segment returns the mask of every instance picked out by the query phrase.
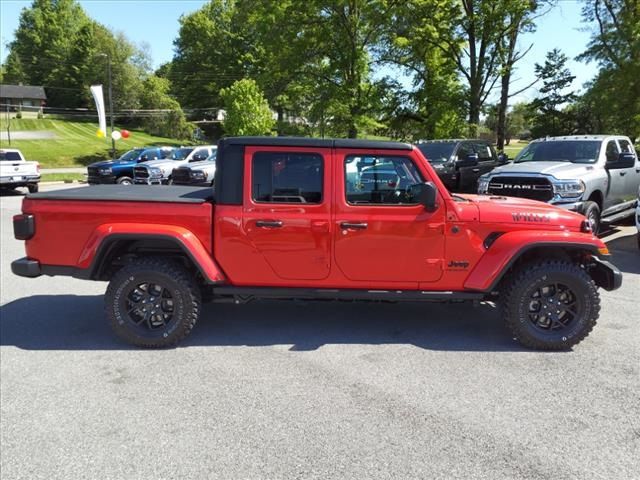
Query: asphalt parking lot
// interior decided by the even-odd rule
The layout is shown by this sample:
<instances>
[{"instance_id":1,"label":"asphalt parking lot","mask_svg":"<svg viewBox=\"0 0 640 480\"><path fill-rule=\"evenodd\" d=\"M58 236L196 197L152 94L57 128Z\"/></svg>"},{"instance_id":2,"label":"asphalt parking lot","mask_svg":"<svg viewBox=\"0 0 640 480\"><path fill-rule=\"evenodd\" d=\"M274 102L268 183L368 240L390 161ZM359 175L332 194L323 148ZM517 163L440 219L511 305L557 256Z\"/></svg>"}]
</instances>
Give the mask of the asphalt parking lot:
<instances>
[{"instance_id":1,"label":"asphalt parking lot","mask_svg":"<svg viewBox=\"0 0 640 480\"><path fill-rule=\"evenodd\" d=\"M2 479L161 478L287 479L291 478L506 479L638 479L640 475L640 319L637 300L640 293L640 255L632 227L620 227L606 237L616 265L625 273L623 287L616 292L602 292L602 313L595 331L571 352L547 353L523 350L509 337L492 305L402 305L264 302L245 305L208 305L199 324L181 348L159 351L137 350L119 342L110 332L103 317L102 295L107 284L60 277L20 278L10 274L10 261L24 255L22 243L13 239L10 217L19 211L21 195L0 196L0 475Z\"/></svg>"}]
</instances>

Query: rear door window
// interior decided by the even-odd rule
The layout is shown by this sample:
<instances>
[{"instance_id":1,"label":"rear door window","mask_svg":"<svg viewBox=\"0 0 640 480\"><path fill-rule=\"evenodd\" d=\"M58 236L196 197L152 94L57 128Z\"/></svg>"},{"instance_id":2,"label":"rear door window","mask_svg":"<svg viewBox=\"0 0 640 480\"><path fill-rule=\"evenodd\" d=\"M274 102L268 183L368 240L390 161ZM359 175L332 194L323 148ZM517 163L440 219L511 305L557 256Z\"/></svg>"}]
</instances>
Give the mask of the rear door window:
<instances>
[{"instance_id":1,"label":"rear door window","mask_svg":"<svg viewBox=\"0 0 640 480\"><path fill-rule=\"evenodd\" d=\"M492 161L494 157L492 151L491 146L485 143L474 143L475 150L478 155L480 162Z\"/></svg>"},{"instance_id":2,"label":"rear door window","mask_svg":"<svg viewBox=\"0 0 640 480\"><path fill-rule=\"evenodd\" d=\"M264 203L292 203L321 204L323 199L323 157L319 154L308 153L272 152L257 152L252 159L252 198L255 202Z\"/></svg>"},{"instance_id":3,"label":"rear door window","mask_svg":"<svg viewBox=\"0 0 640 480\"><path fill-rule=\"evenodd\" d=\"M622 153L634 153L633 147L632 146L630 142L624 139L620 139L619 141L618 139L619 146Z\"/></svg>"}]
</instances>

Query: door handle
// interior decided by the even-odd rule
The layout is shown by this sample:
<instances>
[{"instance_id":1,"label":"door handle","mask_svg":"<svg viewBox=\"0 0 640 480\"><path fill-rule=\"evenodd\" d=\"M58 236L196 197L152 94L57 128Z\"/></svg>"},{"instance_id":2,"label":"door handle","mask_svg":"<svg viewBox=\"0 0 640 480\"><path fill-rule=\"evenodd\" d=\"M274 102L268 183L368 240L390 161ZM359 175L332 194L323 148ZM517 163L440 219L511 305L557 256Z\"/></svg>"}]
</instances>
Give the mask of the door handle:
<instances>
[{"instance_id":1,"label":"door handle","mask_svg":"<svg viewBox=\"0 0 640 480\"><path fill-rule=\"evenodd\" d=\"M620 176L625 176L627 172L620 172Z\"/></svg>"},{"instance_id":2,"label":"door handle","mask_svg":"<svg viewBox=\"0 0 640 480\"><path fill-rule=\"evenodd\" d=\"M258 220L256 221L256 225L257 227L266 228L280 228L283 226L283 222L278 220Z\"/></svg>"},{"instance_id":3,"label":"door handle","mask_svg":"<svg viewBox=\"0 0 640 480\"><path fill-rule=\"evenodd\" d=\"M480 169L479 168L475 168L471 170L475 173L481 172L480 171Z\"/></svg>"},{"instance_id":4,"label":"door handle","mask_svg":"<svg viewBox=\"0 0 640 480\"><path fill-rule=\"evenodd\" d=\"M366 223L358 223L342 222L340 225L342 229L352 229L363 230L367 228L368 224Z\"/></svg>"}]
</instances>

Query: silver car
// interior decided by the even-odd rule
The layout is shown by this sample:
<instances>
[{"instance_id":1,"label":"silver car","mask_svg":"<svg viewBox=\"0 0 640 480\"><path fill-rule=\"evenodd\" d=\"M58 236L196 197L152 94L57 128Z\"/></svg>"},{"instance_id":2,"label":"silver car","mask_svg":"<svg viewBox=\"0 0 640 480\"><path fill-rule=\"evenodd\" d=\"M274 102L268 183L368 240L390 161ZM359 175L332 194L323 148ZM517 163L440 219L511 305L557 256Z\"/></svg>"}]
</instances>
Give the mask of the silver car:
<instances>
[{"instance_id":1,"label":"silver car","mask_svg":"<svg viewBox=\"0 0 640 480\"><path fill-rule=\"evenodd\" d=\"M174 168L191 163L203 161L208 158L217 147L212 145L207 146L187 147L182 147L175 149L171 155L165 159L147 162L134 168L134 184L160 185L172 183L172 173Z\"/></svg>"},{"instance_id":2,"label":"silver car","mask_svg":"<svg viewBox=\"0 0 640 480\"><path fill-rule=\"evenodd\" d=\"M217 150L216 148L206 160L198 162L190 163L174 169L171 175L173 184L180 185L190 185L213 186L215 177Z\"/></svg>"}]
</instances>

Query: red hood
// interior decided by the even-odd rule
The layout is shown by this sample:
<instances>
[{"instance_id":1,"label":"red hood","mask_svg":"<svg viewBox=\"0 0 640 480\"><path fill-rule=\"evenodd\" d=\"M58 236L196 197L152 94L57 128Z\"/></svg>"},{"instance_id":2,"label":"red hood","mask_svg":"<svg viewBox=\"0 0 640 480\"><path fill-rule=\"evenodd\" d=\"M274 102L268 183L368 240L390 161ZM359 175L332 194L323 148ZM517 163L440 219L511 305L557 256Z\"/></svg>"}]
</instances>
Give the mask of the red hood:
<instances>
[{"instance_id":1,"label":"red hood","mask_svg":"<svg viewBox=\"0 0 640 480\"><path fill-rule=\"evenodd\" d=\"M479 221L483 223L504 223L528 225L553 225L579 231L585 218L580 214L559 208L542 202L526 199L510 197L502 197L483 195L459 195L477 204L479 212Z\"/></svg>"}]
</instances>

